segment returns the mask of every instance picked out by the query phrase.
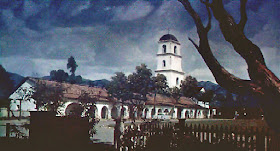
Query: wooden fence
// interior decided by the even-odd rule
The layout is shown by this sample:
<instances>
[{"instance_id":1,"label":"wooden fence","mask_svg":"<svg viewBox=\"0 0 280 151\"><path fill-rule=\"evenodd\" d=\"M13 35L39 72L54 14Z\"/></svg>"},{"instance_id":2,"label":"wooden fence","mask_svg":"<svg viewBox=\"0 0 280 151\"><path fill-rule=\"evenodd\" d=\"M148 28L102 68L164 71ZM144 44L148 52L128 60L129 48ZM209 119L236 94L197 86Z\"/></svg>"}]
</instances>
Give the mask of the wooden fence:
<instances>
[{"instance_id":1,"label":"wooden fence","mask_svg":"<svg viewBox=\"0 0 280 151\"><path fill-rule=\"evenodd\" d=\"M266 128L260 127L232 127L222 126L214 125L216 126L202 125L191 125L193 124L188 125L183 122L175 123L153 123L149 122L138 125L130 125L126 127L122 136L121 137L121 144L119 150L157 150L161 149L166 150L230 150L261 151L280 150L279 146L272 146L271 143L273 139L277 139L271 131Z\"/></svg>"}]
</instances>

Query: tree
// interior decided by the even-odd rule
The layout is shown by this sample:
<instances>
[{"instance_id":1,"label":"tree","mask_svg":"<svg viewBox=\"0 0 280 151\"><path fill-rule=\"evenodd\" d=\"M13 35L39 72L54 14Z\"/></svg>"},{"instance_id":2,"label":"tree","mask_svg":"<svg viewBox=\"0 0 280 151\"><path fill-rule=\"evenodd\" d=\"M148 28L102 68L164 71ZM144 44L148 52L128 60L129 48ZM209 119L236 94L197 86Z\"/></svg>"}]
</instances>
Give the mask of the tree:
<instances>
[{"instance_id":1,"label":"tree","mask_svg":"<svg viewBox=\"0 0 280 151\"><path fill-rule=\"evenodd\" d=\"M21 119L22 113L22 102L29 101L31 101L32 95L34 94L34 90L30 88L26 87L20 87L14 92L16 93L18 97L15 99L20 101L18 102L20 103L18 107L20 112L19 113L19 119ZM13 116L13 111L12 114Z\"/></svg>"},{"instance_id":2,"label":"tree","mask_svg":"<svg viewBox=\"0 0 280 151\"><path fill-rule=\"evenodd\" d=\"M50 73L51 80L59 82L67 82L69 77L68 72L67 74L64 70L60 69L58 70L52 70Z\"/></svg>"},{"instance_id":3,"label":"tree","mask_svg":"<svg viewBox=\"0 0 280 151\"><path fill-rule=\"evenodd\" d=\"M186 80L183 80L181 84L181 88L182 94L186 97L194 97L199 91L198 87L198 83L196 79L197 78L195 78L191 76L188 76L184 79Z\"/></svg>"},{"instance_id":4,"label":"tree","mask_svg":"<svg viewBox=\"0 0 280 151\"><path fill-rule=\"evenodd\" d=\"M173 99L175 99L175 100L177 104L179 100L182 95L181 90L181 89L177 87L172 87L174 88L170 88L170 94Z\"/></svg>"},{"instance_id":5,"label":"tree","mask_svg":"<svg viewBox=\"0 0 280 151\"><path fill-rule=\"evenodd\" d=\"M152 78L151 80L152 72L150 68L149 70L145 64L141 64L141 66L136 66L136 72L128 76L128 82L130 89L134 94L135 92L135 98L138 98L138 100L142 100L145 101L147 100L146 95L151 91L152 87Z\"/></svg>"},{"instance_id":6,"label":"tree","mask_svg":"<svg viewBox=\"0 0 280 151\"><path fill-rule=\"evenodd\" d=\"M133 103L133 107L136 106L139 111L141 111L143 108L144 103L147 99L147 94L151 91L152 87L152 80L151 75L152 77L152 72L150 68L149 70L145 64L141 64L140 66L136 66L136 72L133 73L128 76L128 83L129 89L132 93L133 94L133 98L131 101L132 105ZM140 116L140 112L138 112L139 113L138 117Z\"/></svg>"},{"instance_id":7,"label":"tree","mask_svg":"<svg viewBox=\"0 0 280 151\"><path fill-rule=\"evenodd\" d=\"M78 67L78 66L73 56L72 55L69 59L68 57L67 69L70 69L71 75L75 75L76 68Z\"/></svg>"},{"instance_id":8,"label":"tree","mask_svg":"<svg viewBox=\"0 0 280 151\"><path fill-rule=\"evenodd\" d=\"M247 21L246 6L247 0L240 0L240 20L238 24L231 15L225 10L222 0L214 0L210 3L209 0L201 1L206 7L208 14L208 22L205 28L200 17L190 4L189 0L179 0L183 5L193 19L194 20L199 38L199 42L198 46L191 38L189 38L204 60L206 64L214 76L217 83L232 93L250 95L258 99L265 116L265 118L269 126L278 133L280 132L280 123L278 115L280 114L280 110L278 108L280 105L280 81L271 70L269 70L266 64L260 48L246 37L244 30ZM211 28L211 21L212 17L211 12L215 18L219 23L220 29L226 41L232 45L234 49L247 63L250 80L245 80L237 77L226 70L217 60L212 53L208 39L208 33Z\"/></svg>"},{"instance_id":9,"label":"tree","mask_svg":"<svg viewBox=\"0 0 280 151\"><path fill-rule=\"evenodd\" d=\"M36 80L36 84L34 87L34 93L32 96L33 99L36 100L36 106L37 110L42 109L49 111L54 111L52 112L60 113L58 109L59 107L63 106L64 102L63 98L63 92L64 92L66 88L65 89L61 83L48 84L44 81L38 80Z\"/></svg>"},{"instance_id":10,"label":"tree","mask_svg":"<svg viewBox=\"0 0 280 151\"><path fill-rule=\"evenodd\" d=\"M162 74L158 74L154 77L152 77L152 85L153 83L152 90L156 93L154 94L158 93L161 94L165 94L168 92L166 92L168 89L169 88L167 84L167 80L165 76Z\"/></svg>"},{"instance_id":11,"label":"tree","mask_svg":"<svg viewBox=\"0 0 280 151\"><path fill-rule=\"evenodd\" d=\"M121 102L124 103L124 101L130 100L131 98L132 93L130 92L128 84L128 80L124 73L120 72L116 72L115 74L116 75L112 77L112 79L108 85L107 90L110 96L115 98Z\"/></svg>"},{"instance_id":12,"label":"tree","mask_svg":"<svg viewBox=\"0 0 280 151\"><path fill-rule=\"evenodd\" d=\"M205 102L212 102L214 97L215 92L212 90L208 90L203 93L198 94L199 96L198 95L198 100Z\"/></svg>"},{"instance_id":13,"label":"tree","mask_svg":"<svg viewBox=\"0 0 280 151\"><path fill-rule=\"evenodd\" d=\"M9 74L8 73L2 66L1 64L0 66L0 107L6 107L8 106L9 108L10 101L8 99L8 95L12 92L13 88L13 82L10 78Z\"/></svg>"}]
</instances>

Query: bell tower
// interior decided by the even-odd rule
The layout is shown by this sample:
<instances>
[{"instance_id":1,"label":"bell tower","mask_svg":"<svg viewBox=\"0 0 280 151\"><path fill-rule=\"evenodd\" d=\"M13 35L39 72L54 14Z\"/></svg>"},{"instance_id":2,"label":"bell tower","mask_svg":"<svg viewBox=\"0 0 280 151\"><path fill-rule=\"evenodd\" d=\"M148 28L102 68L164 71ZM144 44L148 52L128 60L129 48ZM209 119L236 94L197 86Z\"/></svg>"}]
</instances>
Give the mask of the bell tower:
<instances>
[{"instance_id":1,"label":"bell tower","mask_svg":"<svg viewBox=\"0 0 280 151\"><path fill-rule=\"evenodd\" d=\"M179 42L175 36L171 34L166 34L161 37L158 43L157 61L157 65L156 74L162 74L166 76L168 84L170 88L177 86L178 87L180 86L181 82L184 78L184 73L181 65L182 59L180 47L181 46Z\"/></svg>"}]
</instances>

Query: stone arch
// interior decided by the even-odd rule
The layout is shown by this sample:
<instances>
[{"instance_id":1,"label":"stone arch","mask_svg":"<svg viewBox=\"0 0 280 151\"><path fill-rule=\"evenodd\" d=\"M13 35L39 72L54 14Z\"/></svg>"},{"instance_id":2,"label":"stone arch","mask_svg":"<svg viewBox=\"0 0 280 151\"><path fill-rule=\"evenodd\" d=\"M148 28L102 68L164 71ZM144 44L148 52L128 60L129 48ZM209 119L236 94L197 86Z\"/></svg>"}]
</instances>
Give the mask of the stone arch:
<instances>
[{"instance_id":1,"label":"stone arch","mask_svg":"<svg viewBox=\"0 0 280 151\"><path fill-rule=\"evenodd\" d=\"M177 46L174 46L174 54L177 54Z\"/></svg>"},{"instance_id":2,"label":"stone arch","mask_svg":"<svg viewBox=\"0 0 280 151\"><path fill-rule=\"evenodd\" d=\"M126 115L126 110L128 110L124 107L122 107L121 112L121 116L123 119Z\"/></svg>"},{"instance_id":3,"label":"stone arch","mask_svg":"<svg viewBox=\"0 0 280 151\"><path fill-rule=\"evenodd\" d=\"M111 109L111 115L112 119L117 119L119 114L118 115L118 110L116 106L112 106L114 107Z\"/></svg>"},{"instance_id":4,"label":"stone arch","mask_svg":"<svg viewBox=\"0 0 280 151\"><path fill-rule=\"evenodd\" d=\"M147 108L144 109L144 114L143 118L146 119L147 118L147 114L149 111L149 109Z\"/></svg>"},{"instance_id":5,"label":"stone arch","mask_svg":"<svg viewBox=\"0 0 280 151\"><path fill-rule=\"evenodd\" d=\"M177 113L177 118L180 119L181 119L182 109L180 108L178 108Z\"/></svg>"},{"instance_id":6,"label":"stone arch","mask_svg":"<svg viewBox=\"0 0 280 151\"><path fill-rule=\"evenodd\" d=\"M190 115L193 119L194 114L193 110L191 110Z\"/></svg>"},{"instance_id":7,"label":"stone arch","mask_svg":"<svg viewBox=\"0 0 280 151\"><path fill-rule=\"evenodd\" d=\"M97 118L98 116L98 110L96 106L97 105L91 105L89 110L88 111L89 116L93 118Z\"/></svg>"},{"instance_id":8,"label":"stone arch","mask_svg":"<svg viewBox=\"0 0 280 151\"><path fill-rule=\"evenodd\" d=\"M190 118L189 112L188 109L185 113L185 118Z\"/></svg>"},{"instance_id":9,"label":"stone arch","mask_svg":"<svg viewBox=\"0 0 280 151\"><path fill-rule=\"evenodd\" d=\"M78 103L72 103L68 105L65 110L65 115L68 116L81 116L83 111L84 111L84 108Z\"/></svg>"},{"instance_id":10,"label":"stone arch","mask_svg":"<svg viewBox=\"0 0 280 151\"><path fill-rule=\"evenodd\" d=\"M169 114L169 110L167 109L164 110L165 115L168 115Z\"/></svg>"},{"instance_id":11,"label":"stone arch","mask_svg":"<svg viewBox=\"0 0 280 151\"><path fill-rule=\"evenodd\" d=\"M162 113L162 109L158 109L158 114Z\"/></svg>"},{"instance_id":12,"label":"stone arch","mask_svg":"<svg viewBox=\"0 0 280 151\"><path fill-rule=\"evenodd\" d=\"M151 112L151 116L152 118L155 114L155 108L153 108Z\"/></svg>"},{"instance_id":13,"label":"stone arch","mask_svg":"<svg viewBox=\"0 0 280 151\"><path fill-rule=\"evenodd\" d=\"M175 111L173 107L170 111L171 118L174 118Z\"/></svg>"},{"instance_id":14,"label":"stone arch","mask_svg":"<svg viewBox=\"0 0 280 151\"><path fill-rule=\"evenodd\" d=\"M101 118L104 119L108 119L108 108L105 106L103 106L101 110Z\"/></svg>"}]
</instances>

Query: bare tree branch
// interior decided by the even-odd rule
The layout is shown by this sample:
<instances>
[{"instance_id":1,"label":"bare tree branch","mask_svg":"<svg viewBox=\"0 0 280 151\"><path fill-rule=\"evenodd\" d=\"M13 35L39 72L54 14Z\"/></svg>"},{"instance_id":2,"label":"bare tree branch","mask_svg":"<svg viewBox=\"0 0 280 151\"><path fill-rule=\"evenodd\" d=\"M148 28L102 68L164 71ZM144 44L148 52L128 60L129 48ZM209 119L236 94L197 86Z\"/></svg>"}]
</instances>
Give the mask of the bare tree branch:
<instances>
[{"instance_id":1,"label":"bare tree branch","mask_svg":"<svg viewBox=\"0 0 280 151\"><path fill-rule=\"evenodd\" d=\"M190 40L197 50L199 50L199 48L197 44L189 37L188 39Z\"/></svg>"},{"instance_id":2,"label":"bare tree branch","mask_svg":"<svg viewBox=\"0 0 280 151\"><path fill-rule=\"evenodd\" d=\"M189 39L196 48L203 58L205 62L213 74L216 80L221 86L226 88L232 92L241 92L245 94L246 93L255 93L259 95L263 95L262 90L259 86L255 84L250 81L241 79L235 76L230 73L222 66L220 64L214 56L211 50L208 40L208 31L204 28L200 18L199 16L194 10L188 0L180 0L180 2L184 5L186 9L192 17L197 26L197 30L199 37L200 41L199 42L199 47L190 37Z\"/></svg>"},{"instance_id":3,"label":"bare tree branch","mask_svg":"<svg viewBox=\"0 0 280 151\"><path fill-rule=\"evenodd\" d=\"M240 0L240 9L241 19L238 25L240 30L244 31L244 28L246 24L247 20L246 6L247 0Z\"/></svg>"},{"instance_id":4,"label":"bare tree branch","mask_svg":"<svg viewBox=\"0 0 280 151\"><path fill-rule=\"evenodd\" d=\"M206 27L205 28L207 32L209 32L211 28L211 23L212 17L211 13L210 8L207 4L206 7L208 14L208 23Z\"/></svg>"}]
</instances>

